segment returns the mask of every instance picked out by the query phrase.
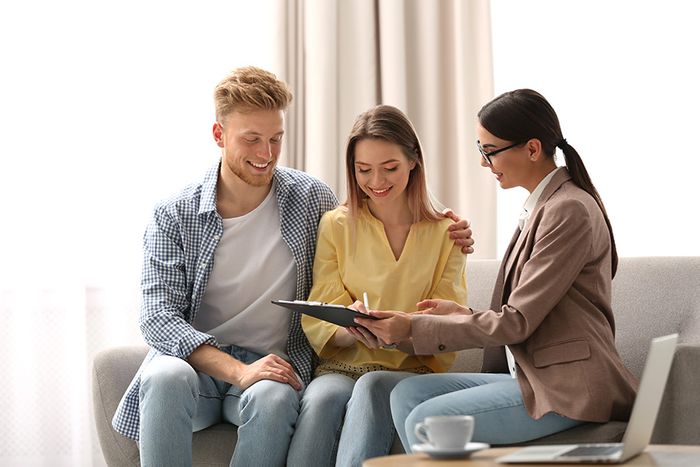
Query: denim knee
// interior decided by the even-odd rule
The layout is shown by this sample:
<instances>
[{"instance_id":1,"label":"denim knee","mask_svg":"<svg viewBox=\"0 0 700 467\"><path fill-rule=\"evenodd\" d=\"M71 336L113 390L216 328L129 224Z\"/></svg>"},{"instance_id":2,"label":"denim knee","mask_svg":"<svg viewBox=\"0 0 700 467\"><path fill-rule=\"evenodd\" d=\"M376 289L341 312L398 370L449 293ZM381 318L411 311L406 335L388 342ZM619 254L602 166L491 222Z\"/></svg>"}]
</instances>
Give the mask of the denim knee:
<instances>
[{"instance_id":1,"label":"denim knee","mask_svg":"<svg viewBox=\"0 0 700 467\"><path fill-rule=\"evenodd\" d=\"M254 416L267 417L274 420L281 420L285 418L290 418L295 421L299 411L300 399L299 393L288 384L267 380L261 380L256 383L245 391L242 395L242 400L241 413L245 419L249 419Z\"/></svg>"},{"instance_id":2,"label":"denim knee","mask_svg":"<svg viewBox=\"0 0 700 467\"><path fill-rule=\"evenodd\" d=\"M391 400L397 404L404 400L408 399L412 399L412 394L414 391L415 384L414 379L416 377L411 377L403 380L397 383L392 391L391 396Z\"/></svg>"},{"instance_id":3,"label":"denim knee","mask_svg":"<svg viewBox=\"0 0 700 467\"><path fill-rule=\"evenodd\" d=\"M329 390L324 392L319 391L312 394L314 395L306 395L302 398L301 405L301 410L313 418L317 417L330 416L339 412L341 418L344 413L347 402L350 397L350 393L338 391Z\"/></svg>"},{"instance_id":4,"label":"denim knee","mask_svg":"<svg viewBox=\"0 0 700 467\"><path fill-rule=\"evenodd\" d=\"M390 407L395 419L397 415L404 419L408 416L408 412L412 409L413 401L414 385L411 381L412 378L408 378L399 382L390 393Z\"/></svg>"},{"instance_id":5,"label":"denim knee","mask_svg":"<svg viewBox=\"0 0 700 467\"><path fill-rule=\"evenodd\" d=\"M424 412L419 405L419 406L413 408L408 414L404 422L404 429L406 429L407 434L413 434L414 427L420 422L424 421L425 418L430 415Z\"/></svg>"},{"instance_id":6,"label":"denim knee","mask_svg":"<svg viewBox=\"0 0 700 467\"><path fill-rule=\"evenodd\" d=\"M194 398L197 398L198 386L198 379L196 371L185 361L176 357L160 356L155 358L143 371L140 378L140 392L141 398L148 393L152 393L176 395L189 395Z\"/></svg>"},{"instance_id":7,"label":"denim knee","mask_svg":"<svg viewBox=\"0 0 700 467\"><path fill-rule=\"evenodd\" d=\"M313 396L313 400L314 406L321 410L323 410L338 404L338 401L342 401L343 407L347 401L350 395L341 392L327 391L326 392L316 393ZM307 397L302 399L302 404L308 403L310 398Z\"/></svg>"},{"instance_id":8,"label":"denim knee","mask_svg":"<svg viewBox=\"0 0 700 467\"><path fill-rule=\"evenodd\" d=\"M388 381L384 374L391 372L379 371L375 371L366 373L359 378L356 383L352 394L363 394L371 395L376 394L379 392L388 392L388 389L395 385L394 381Z\"/></svg>"}]
</instances>

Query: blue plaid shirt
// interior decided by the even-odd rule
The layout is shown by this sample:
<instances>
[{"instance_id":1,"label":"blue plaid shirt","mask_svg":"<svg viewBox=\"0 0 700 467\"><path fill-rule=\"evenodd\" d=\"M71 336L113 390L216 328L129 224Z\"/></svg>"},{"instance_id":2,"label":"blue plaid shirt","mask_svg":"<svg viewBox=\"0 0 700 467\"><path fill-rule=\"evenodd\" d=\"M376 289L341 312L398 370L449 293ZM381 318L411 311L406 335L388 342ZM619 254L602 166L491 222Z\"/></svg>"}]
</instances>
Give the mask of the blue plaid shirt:
<instances>
[{"instance_id":1,"label":"blue plaid shirt","mask_svg":"<svg viewBox=\"0 0 700 467\"><path fill-rule=\"evenodd\" d=\"M223 232L222 220L216 210L216 186L219 170L218 163L209 170L201 183L190 185L174 197L157 204L144 236L144 259L142 277L142 304L139 322L142 333L151 349L122 399L113 420L113 428L126 437L139 439L139 391L141 371L154 356L169 355L184 359L202 344L218 345L214 336L196 330L192 325L202 302L208 279L213 267L214 253ZM329 187L314 177L293 169L279 167L275 169L276 197L280 213L281 235L290 249L297 267L296 299L307 299L310 290L318 224L323 213L337 206L337 199ZM300 325L299 315L293 313L288 334L287 353L294 367L305 382L310 382L316 357L307 340ZM248 253L242 247L242 254Z\"/></svg>"}]
</instances>

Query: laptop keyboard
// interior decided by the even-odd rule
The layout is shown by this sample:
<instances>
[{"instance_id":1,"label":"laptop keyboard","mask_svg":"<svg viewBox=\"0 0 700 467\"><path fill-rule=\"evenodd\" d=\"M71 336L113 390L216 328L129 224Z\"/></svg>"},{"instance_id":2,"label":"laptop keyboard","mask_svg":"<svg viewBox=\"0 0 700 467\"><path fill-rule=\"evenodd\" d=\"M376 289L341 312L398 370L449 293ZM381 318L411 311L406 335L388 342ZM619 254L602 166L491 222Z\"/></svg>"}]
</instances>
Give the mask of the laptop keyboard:
<instances>
[{"instance_id":1,"label":"laptop keyboard","mask_svg":"<svg viewBox=\"0 0 700 467\"><path fill-rule=\"evenodd\" d=\"M623 446L617 445L611 445L607 446L580 446L573 449L565 453L560 455L560 457L579 457L602 456L608 456L620 451Z\"/></svg>"}]
</instances>

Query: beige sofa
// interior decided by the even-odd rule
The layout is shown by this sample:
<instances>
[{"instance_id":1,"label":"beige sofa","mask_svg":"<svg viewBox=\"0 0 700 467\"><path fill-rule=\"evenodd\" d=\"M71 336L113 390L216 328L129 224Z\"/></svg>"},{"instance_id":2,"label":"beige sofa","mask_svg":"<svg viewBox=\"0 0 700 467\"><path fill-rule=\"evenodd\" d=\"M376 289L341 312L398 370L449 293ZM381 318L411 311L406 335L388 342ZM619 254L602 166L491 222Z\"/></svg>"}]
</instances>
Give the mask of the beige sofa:
<instances>
[{"instance_id":1,"label":"beige sofa","mask_svg":"<svg viewBox=\"0 0 700 467\"><path fill-rule=\"evenodd\" d=\"M700 314L700 257L642 257L621 259L618 274L613 283L613 308L615 312L617 328L617 346L626 365L637 375L641 373L651 338L676 332L680 334L680 341L652 441L656 443L675 444L700 444ZM106 349L95 357L93 373L93 390L95 419L101 447L107 464L111 466L138 466L138 450L135 442L121 436L111 428L111 420L121 397L148 350L145 346ZM231 457L236 438L235 426L220 424L193 434L193 464L199 466L227 466ZM496 260L468 260L467 270L470 307L481 308L488 307L498 265ZM626 425L618 421L605 424L590 424L538 440L538 443L559 443L589 441L615 441L620 439ZM481 350L475 349L461 352L451 371L478 371L481 363ZM395 443L394 452L401 452L400 443Z\"/></svg>"}]
</instances>

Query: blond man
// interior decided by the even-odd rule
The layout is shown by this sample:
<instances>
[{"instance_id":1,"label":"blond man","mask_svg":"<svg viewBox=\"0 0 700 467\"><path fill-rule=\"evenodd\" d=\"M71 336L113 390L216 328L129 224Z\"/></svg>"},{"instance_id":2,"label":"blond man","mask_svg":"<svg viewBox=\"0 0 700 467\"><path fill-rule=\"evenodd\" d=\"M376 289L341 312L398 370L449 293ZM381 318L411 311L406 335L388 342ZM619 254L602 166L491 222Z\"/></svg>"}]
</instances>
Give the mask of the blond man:
<instances>
[{"instance_id":1,"label":"blond man","mask_svg":"<svg viewBox=\"0 0 700 467\"><path fill-rule=\"evenodd\" d=\"M298 316L269 307L270 299L306 299L310 288L317 227L322 213L335 207L338 200L326 184L300 171L276 166L284 132L284 112L293 97L287 86L271 73L252 67L238 69L221 81L215 89L216 120L211 131L223 157L198 183L189 186L175 196L158 204L145 234L140 327L151 349L121 402L112 424L121 434L139 441L141 465L191 465L192 432L225 420L240 427L232 465L284 465L298 412L301 387L311 378L313 354L300 327Z\"/></svg>"}]
</instances>

